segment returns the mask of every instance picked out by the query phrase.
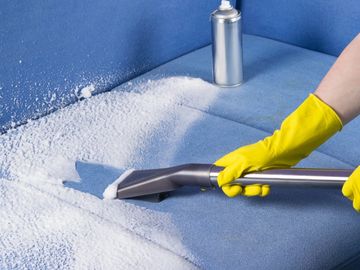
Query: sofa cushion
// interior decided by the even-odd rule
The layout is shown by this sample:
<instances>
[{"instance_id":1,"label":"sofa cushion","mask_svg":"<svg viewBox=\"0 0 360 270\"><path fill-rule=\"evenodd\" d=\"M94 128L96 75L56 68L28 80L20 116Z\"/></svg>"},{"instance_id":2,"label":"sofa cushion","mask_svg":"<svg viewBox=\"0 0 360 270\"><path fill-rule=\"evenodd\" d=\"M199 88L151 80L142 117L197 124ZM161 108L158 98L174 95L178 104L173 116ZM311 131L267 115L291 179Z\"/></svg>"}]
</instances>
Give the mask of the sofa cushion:
<instances>
[{"instance_id":1,"label":"sofa cushion","mask_svg":"<svg viewBox=\"0 0 360 270\"><path fill-rule=\"evenodd\" d=\"M266 198L244 198L228 199L220 192L211 192L199 193L193 189L186 189L175 192L166 200L158 204L132 200L133 203L149 208L171 213L177 225L183 233L184 243L199 259L204 269L328 269L336 266L359 252L360 230L358 224L360 217L352 208L351 203L341 195L341 190L273 188L270 196ZM195 112L205 114L188 128L185 134L178 140L176 153L168 161L167 165L172 165L190 162L212 162L222 155L241 145L251 143L269 134L280 125L283 118L298 106L317 85L334 61L334 57L267 39L244 35L244 57L245 83L240 87L221 90L212 103L204 107L195 99L183 103L184 113L190 115ZM298 165L302 167L319 167L352 168L359 163L359 158L360 118L347 125L344 129ZM211 47L206 47L168 63L136 79L135 82L162 77L181 75L200 77L211 81ZM169 149L164 140L165 136L171 142L170 138L177 135L170 132L152 140L150 149L160 157ZM145 159L141 166L145 168L156 168L156 161ZM209 88L209 95L214 91Z\"/></svg>"}]
</instances>

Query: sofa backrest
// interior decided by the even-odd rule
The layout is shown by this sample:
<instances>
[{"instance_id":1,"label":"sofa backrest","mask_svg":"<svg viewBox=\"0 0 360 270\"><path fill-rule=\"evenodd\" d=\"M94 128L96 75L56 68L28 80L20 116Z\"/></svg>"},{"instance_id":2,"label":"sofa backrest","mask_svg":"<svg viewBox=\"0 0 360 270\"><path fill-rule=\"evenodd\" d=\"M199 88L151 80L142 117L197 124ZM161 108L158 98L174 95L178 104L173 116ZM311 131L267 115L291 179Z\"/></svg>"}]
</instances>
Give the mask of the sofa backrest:
<instances>
[{"instance_id":1,"label":"sofa backrest","mask_svg":"<svg viewBox=\"0 0 360 270\"><path fill-rule=\"evenodd\" d=\"M238 0L237 5L242 11L243 24L244 32L286 42L309 49L319 51L331 55L338 56L343 49L360 31L360 0L257 0Z\"/></svg>"},{"instance_id":2,"label":"sofa backrest","mask_svg":"<svg viewBox=\"0 0 360 270\"><path fill-rule=\"evenodd\" d=\"M122 1L114 0L90 1L55 0L43 1L0 0L0 130L4 131L10 127L23 123L28 119L43 115L77 100L76 96L79 89L92 83L95 87L95 92L108 90L163 63L210 43L210 28L209 15L218 5L220 0L153 0L149 1L139 0Z\"/></svg>"}]
</instances>

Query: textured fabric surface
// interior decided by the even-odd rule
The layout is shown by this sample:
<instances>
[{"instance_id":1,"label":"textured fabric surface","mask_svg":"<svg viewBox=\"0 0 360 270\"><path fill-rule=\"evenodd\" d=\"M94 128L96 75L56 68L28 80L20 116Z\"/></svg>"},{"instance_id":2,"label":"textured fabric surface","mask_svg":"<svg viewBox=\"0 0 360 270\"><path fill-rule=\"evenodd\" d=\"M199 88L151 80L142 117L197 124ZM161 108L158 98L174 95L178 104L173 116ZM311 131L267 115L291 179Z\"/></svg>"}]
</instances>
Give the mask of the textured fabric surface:
<instances>
[{"instance_id":1,"label":"textured fabric surface","mask_svg":"<svg viewBox=\"0 0 360 270\"><path fill-rule=\"evenodd\" d=\"M90 84L95 88L95 92L110 90L117 85L181 55L210 43L210 29L209 15L217 6L219 1L213 0L192 1L188 0L120 1L109 0L98 2L49 1L45 3L34 1L16 1L0 0L0 23L0 132L34 117L45 114L77 100L80 89Z\"/></svg>"},{"instance_id":2,"label":"textured fabric surface","mask_svg":"<svg viewBox=\"0 0 360 270\"><path fill-rule=\"evenodd\" d=\"M42 166L41 161L53 152L95 163L80 163L77 168L82 182L66 183L67 188L49 183L30 185L24 182L2 180L0 191L3 198L1 206L3 220L18 221L0 223L10 234L6 235L13 246L22 248L14 251L13 256L3 247L8 260L20 268L17 257L28 263L36 255L42 265L56 268L58 259L67 258L93 258L87 266L98 259L99 264L109 267L123 256L128 260L125 266L135 264L128 256L146 251L147 259L170 258L146 246L123 250L122 226L131 231L142 233L162 247L181 252L175 254L189 254L201 269L327 269L354 259L359 252L360 230L358 224L360 217L352 208L350 202L342 196L340 190L296 189L274 188L268 198L243 198L229 199L218 190L200 193L198 189L186 188L173 193L167 200L157 204L132 200L126 201L146 208L139 209L128 205L121 201L102 201L98 199L104 187L130 166L138 168L154 168L192 162L210 162L241 145L254 142L273 131L287 114L296 108L316 86L336 58L254 36L244 36L244 51L245 85L231 89L219 89L198 79L172 78L185 75L211 81L211 48L207 47L172 61L110 92L87 100L24 126L25 133L15 129L3 136L5 146L14 145L10 150L1 151L5 155L10 153L27 163ZM359 120L355 120L298 166L315 167L351 168L359 163ZM29 242L15 241L12 235L21 235L24 226L30 237ZM177 230L166 230L160 220L168 221L169 215ZM151 209L165 213L159 215L136 219ZM32 215L33 208L29 201L36 207L47 210ZM77 245L58 241L58 239L74 239ZM80 225L61 228L63 222ZM74 246L81 256L75 256L70 247ZM89 241L97 244L95 249L88 245ZM118 167L100 166L100 162ZM48 234L40 233L44 225ZM40 197L33 201L32 193ZM19 250L28 251L25 257ZM28 219L20 214L26 211ZM32 245L35 240L42 245ZM22 226L22 219L29 222ZM149 265L156 262L148 259ZM66 220L73 215L77 218Z\"/></svg>"},{"instance_id":3,"label":"textured fabric surface","mask_svg":"<svg viewBox=\"0 0 360 270\"><path fill-rule=\"evenodd\" d=\"M285 1L287 0L272 0L268 1L254 0L237 0L238 8L241 8L243 17L244 32L248 34L253 34L283 41L303 47L333 55L338 55L343 49L360 31L360 6L358 0L342 0L344 1L332 0L328 1L320 0L307 1L299 0Z\"/></svg>"},{"instance_id":4,"label":"textured fabric surface","mask_svg":"<svg viewBox=\"0 0 360 270\"><path fill-rule=\"evenodd\" d=\"M327 269L338 265L359 252L360 230L358 224L360 217L352 208L351 203L341 195L341 190L297 189L274 188L268 198L243 198L229 199L219 191L200 193L195 189L188 188L175 192L166 200L157 204L132 200L133 203L172 214L178 227L184 236L184 243L201 262L205 269ZM273 131L280 124L282 119L299 105L316 86L334 61L334 57L269 40L245 35L244 40L244 65L246 82L241 87L223 90L208 108L200 108L203 117L191 126L178 144L176 153L166 164L171 165L190 162L210 162L241 145L254 142ZM359 153L360 123L358 118L348 125L338 134L298 165L304 167L352 168L359 163ZM211 48L207 47L173 61L154 70L135 80L144 80L176 75L187 75L211 80ZM151 149L160 156L167 148L164 138L172 137L170 131L167 135L152 138ZM199 111L196 101L182 104L185 113ZM156 168L157 161L152 159L142 161L144 168Z\"/></svg>"}]
</instances>

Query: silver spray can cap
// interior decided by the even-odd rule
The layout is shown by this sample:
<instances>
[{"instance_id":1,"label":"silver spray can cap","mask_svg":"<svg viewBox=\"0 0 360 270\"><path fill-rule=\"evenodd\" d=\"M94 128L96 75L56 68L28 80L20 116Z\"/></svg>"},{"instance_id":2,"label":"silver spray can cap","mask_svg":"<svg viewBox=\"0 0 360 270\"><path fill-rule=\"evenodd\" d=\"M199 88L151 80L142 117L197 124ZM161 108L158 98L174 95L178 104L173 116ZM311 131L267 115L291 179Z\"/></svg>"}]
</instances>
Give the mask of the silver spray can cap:
<instances>
[{"instance_id":1,"label":"silver spray can cap","mask_svg":"<svg viewBox=\"0 0 360 270\"><path fill-rule=\"evenodd\" d=\"M213 79L215 84L225 87L231 87L240 85L243 81L242 52L242 46L241 13L230 5L230 1L222 0L220 7L211 14L212 30L212 41L213 63Z\"/></svg>"}]
</instances>

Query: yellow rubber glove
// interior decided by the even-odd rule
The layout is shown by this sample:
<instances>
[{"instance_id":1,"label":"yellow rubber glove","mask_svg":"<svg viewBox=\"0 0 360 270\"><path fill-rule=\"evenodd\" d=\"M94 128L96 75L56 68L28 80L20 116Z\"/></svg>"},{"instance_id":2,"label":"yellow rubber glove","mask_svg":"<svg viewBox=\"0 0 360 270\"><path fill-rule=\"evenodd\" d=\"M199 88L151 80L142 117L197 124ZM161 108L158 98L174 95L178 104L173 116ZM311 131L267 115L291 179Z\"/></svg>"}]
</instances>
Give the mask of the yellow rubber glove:
<instances>
[{"instance_id":1,"label":"yellow rubber glove","mask_svg":"<svg viewBox=\"0 0 360 270\"><path fill-rule=\"evenodd\" d=\"M308 98L292 113L283 121L280 128L270 136L253 144L242 147L222 157L214 163L217 166L221 166L226 168L218 175L218 184L226 195L230 197L236 196L240 194L247 196L265 196L270 192L270 187L266 185L251 185L243 187L240 185L229 185L234 179L238 178L244 174L256 171L279 168L287 168L295 165L302 159L306 157L315 149L323 143L334 134L342 129L342 123L339 117L333 109L313 94L310 94Z\"/></svg>"},{"instance_id":2,"label":"yellow rubber glove","mask_svg":"<svg viewBox=\"0 0 360 270\"><path fill-rule=\"evenodd\" d=\"M353 207L356 211L360 212L360 165L351 175L348 180L344 183L342 190L343 195L349 199L353 201Z\"/></svg>"}]
</instances>

